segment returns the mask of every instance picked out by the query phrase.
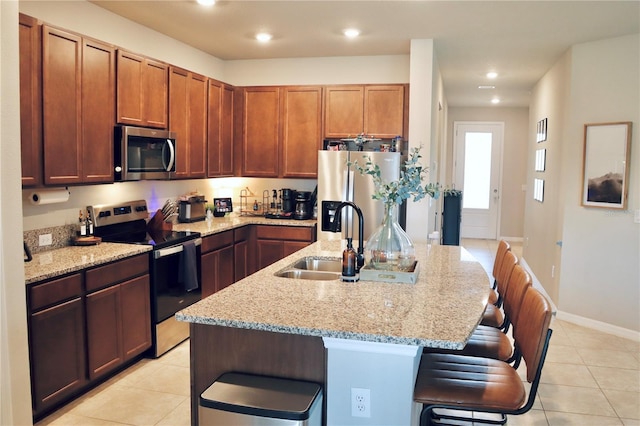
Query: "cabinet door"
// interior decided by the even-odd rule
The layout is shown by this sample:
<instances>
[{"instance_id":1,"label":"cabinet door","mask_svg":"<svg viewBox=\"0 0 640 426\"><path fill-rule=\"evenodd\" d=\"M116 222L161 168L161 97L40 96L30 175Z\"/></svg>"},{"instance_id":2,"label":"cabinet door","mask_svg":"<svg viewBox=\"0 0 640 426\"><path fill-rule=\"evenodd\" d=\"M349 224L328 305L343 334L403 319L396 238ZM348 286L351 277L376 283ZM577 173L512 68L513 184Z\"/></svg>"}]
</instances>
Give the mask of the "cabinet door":
<instances>
[{"instance_id":1,"label":"cabinet door","mask_svg":"<svg viewBox=\"0 0 640 426\"><path fill-rule=\"evenodd\" d=\"M20 99L21 158L22 186L36 186L42 184L42 131L41 127L42 119L41 66L41 28L36 19L20 13L19 19Z\"/></svg>"},{"instance_id":2,"label":"cabinet door","mask_svg":"<svg viewBox=\"0 0 640 426\"><path fill-rule=\"evenodd\" d=\"M254 177L277 177L279 168L278 162L279 142L279 102L280 92L278 87L257 87L244 89L244 105L243 124L244 128L242 154L242 175Z\"/></svg>"},{"instance_id":3,"label":"cabinet door","mask_svg":"<svg viewBox=\"0 0 640 426\"><path fill-rule=\"evenodd\" d=\"M167 129L168 107L168 65L148 58L144 61L143 77L144 75L144 86L143 99L145 124L150 127Z\"/></svg>"},{"instance_id":4,"label":"cabinet door","mask_svg":"<svg viewBox=\"0 0 640 426\"><path fill-rule=\"evenodd\" d=\"M216 285L216 291L219 291L234 283L235 281L234 250L234 246L228 246L218 251L218 259L219 263L218 274Z\"/></svg>"},{"instance_id":5,"label":"cabinet door","mask_svg":"<svg viewBox=\"0 0 640 426\"><path fill-rule=\"evenodd\" d=\"M283 241L279 240L266 240L258 239L257 241L258 269L262 269L283 258L284 254Z\"/></svg>"},{"instance_id":6,"label":"cabinet door","mask_svg":"<svg viewBox=\"0 0 640 426\"><path fill-rule=\"evenodd\" d=\"M208 86L208 108L207 154L208 160L207 177L215 177L221 175L221 165L222 161L221 157L222 141L221 129L222 121L222 102L223 84L210 78Z\"/></svg>"},{"instance_id":7,"label":"cabinet door","mask_svg":"<svg viewBox=\"0 0 640 426\"><path fill-rule=\"evenodd\" d=\"M168 106L168 65L119 49L117 59L117 122L123 124L161 128L167 128Z\"/></svg>"},{"instance_id":8,"label":"cabinet door","mask_svg":"<svg viewBox=\"0 0 640 426\"><path fill-rule=\"evenodd\" d=\"M150 280L149 275L145 275L120 284L121 297L122 331L122 343L124 360L126 361L142 353L146 350L151 347L151 324L150 301Z\"/></svg>"},{"instance_id":9,"label":"cabinet door","mask_svg":"<svg viewBox=\"0 0 640 426\"><path fill-rule=\"evenodd\" d=\"M238 281L244 278L250 274L249 270L248 253L248 249L249 245L247 241L240 241L235 243L234 248L234 280Z\"/></svg>"},{"instance_id":10,"label":"cabinet door","mask_svg":"<svg viewBox=\"0 0 640 426\"><path fill-rule=\"evenodd\" d=\"M364 99L364 133L380 138L392 138L399 135L403 136L404 112L404 86L400 85L389 85L387 86L365 86Z\"/></svg>"},{"instance_id":11,"label":"cabinet door","mask_svg":"<svg viewBox=\"0 0 640 426\"><path fill-rule=\"evenodd\" d=\"M113 182L114 178L113 159L113 134L115 122L115 47L91 40L84 39L82 54L82 127L83 159L82 163L83 171L83 182L90 183L100 183Z\"/></svg>"},{"instance_id":12,"label":"cabinet door","mask_svg":"<svg viewBox=\"0 0 640 426\"><path fill-rule=\"evenodd\" d=\"M113 370L124 362L122 344L122 319L120 297L120 289L118 284L85 296L86 297L89 376L93 380Z\"/></svg>"},{"instance_id":13,"label":"cabinet door","mask_svg":"<svg viewBox=\"0 0 640 426\"><path fill-rule=\"evenodd\" d=\"M216 283L218 272L218 253L215 251L201 255L201 296L203 299L215 293L216 289Z\"/></svg>"},{"instance_id":14,"label":"cabinet door","mask_svg":"<svg viewBox=\"0 0 640 426\"><path fill-rule=\"evenodd\" d=\"M69 301L30 315L29 342L31 362L31 376L34 407L35 414L39 413L65 399L83 387L87 381L86 372L84 316L82 299L78 297Z\"/></svg>"},{"instance_id":15,"label":"cabinet door","mask_svg":"<svg viewBox=\"0 0 640 426\"><path fill-rule=\"evenodd\" d=\"M234 106L234 87L227 85L223 85L222 102L220 137L221 141L220 150L220 172L221 176L234 176L234 158L233 154L234 126L233 116Z\"/></svg>"},{"instance_id":16,"label":"cabinet door","mask_svg":"<svg viewBox=\"0 0 640 426\"><path fill-rule=\"evenodd\" d=\"M353 137L363 132L364 126L363 122L364 112L364 90L363 86L328 86L325 90L325 137L330 138L336 138Z\"/></svg>"},{"instance_id":17,"label":"cabinet door","mask_svg":"<svg viewBox=\"0 0 640 426\"><path fill-rule=\"evenodd\" d=\"M169 96L170 100L169 123L169 129L176 134L176 167L175 178L187 178L189 173L188 136L188 71L178 68L170 67L169 78L170 89Z\"/></svg>"},{"instance_id":18,"label":"cabinet door","mask_svg":"<svg viewBox=\"0 0 640 426\"><path fill-rule=\"evenodd\" d=\"M80 37L45 25L43 31L43 111L44 183L53 185L60 184L80 183L82 179L82 160L83 156L81 138L81 57L82 41Z\"/></svg>"},{"instance_id":19,"label":"cabinet door","mask_svg":"<svg viewBox=\"0 0 640 426\"><path fill-rule=\"evenodd\" d=\"M208 106L208 135L207 142L208 170L207 174L209 177L224 176L233 176L233 92L233 87L224 84L218 81L209 79Z\"/></svg>"},{"instance_id":20,"label":"cabinet door","mask_svg":"<svg viewBox=\"0 0 640 426\"><path fill-rule=\"evenodd\" d=\"M317 87L287 87L283 89L282 150L282 168L281 173L282 177L317 178L317 151L322 148L322 88Z\"/></svg>"},{"instance_id":21,"label":"cabinet door","mask_svg":"<svg viewBox=\"0 0 640 426\"><path fill-rule=\"evenodd\" d=\"M204 178L206 175L206 162L207 158L206 151L207 127L207 78L203 76L191 73L189 77L188 84L188 115L189 137L189 177L194 178Z\"/></svg>"},{"instance_id":22,"label":"cabinet door","mask_svg":"<svg viewBox=\"0 0 640 426\"><path fill-rule=\"evenodd\" d=\"M145 66L143 57L118 49L117 60L117 123L141 126L146 124L143 117L143 89L144 85L143 72Z\"/></svg>"},{"instance_id":23,"label":"cabinet door","mask_svg":"<svg viewBox=\"0 0 640 426\"><path fill-rule=\"evenodd\" d=\"M312 243L308 242L292 241L284 241L283 246L283 257L285 257L296 252Z\"/></svg>"}]
</instances>

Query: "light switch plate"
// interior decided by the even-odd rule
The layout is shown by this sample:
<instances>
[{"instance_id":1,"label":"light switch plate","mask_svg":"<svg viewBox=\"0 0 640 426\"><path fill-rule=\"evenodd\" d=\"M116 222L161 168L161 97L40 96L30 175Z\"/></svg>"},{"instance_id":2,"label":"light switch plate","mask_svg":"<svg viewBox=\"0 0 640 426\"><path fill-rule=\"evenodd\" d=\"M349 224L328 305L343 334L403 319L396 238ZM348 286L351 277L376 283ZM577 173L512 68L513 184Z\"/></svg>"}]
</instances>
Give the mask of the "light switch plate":
<instances>
[{"instance_id":1,"label":"light switch plate","mask_svg":"<svg viewBox=\"0 0 640 426\"><path fill-rule=\"evenodd\" d=\"M43 235L39 235L39 246L48 246L52 244L52 234L41 234Z\"/></svg>"},{"instance_id":2,"label":"light switch plate","mask_svg":"<svg viewBox=\"0 0 640 426\"><path fill-rule=\"evenodd\" d=\"M638 209L634 211L634 223L640 223L640 209Z\"/></svg>"}]
</instances>

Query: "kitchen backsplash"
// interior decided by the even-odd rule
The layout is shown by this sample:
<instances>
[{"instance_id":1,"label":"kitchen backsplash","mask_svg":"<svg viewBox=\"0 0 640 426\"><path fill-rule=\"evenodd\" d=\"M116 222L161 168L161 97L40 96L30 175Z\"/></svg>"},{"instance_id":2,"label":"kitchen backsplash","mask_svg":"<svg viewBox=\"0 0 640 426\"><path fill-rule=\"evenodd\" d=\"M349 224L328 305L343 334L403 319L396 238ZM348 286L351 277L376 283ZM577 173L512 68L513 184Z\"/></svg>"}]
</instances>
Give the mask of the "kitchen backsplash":
<instances>
[{"instance_id":1,"label":"kitchen backsplash","mask_svg":"<svg viewBox=\"0 0 640 426\"><path fill-rule=\"evenodd\" d=\"M31 252L33 254L64 247L70 245L70 240L75 234L77 226L75 225L65 225L40 229L25 231L23 233L23 238ZM41 235L45 235L51 234L52 245L39 246L39 240Z\"/></svg>"}]
</instances>

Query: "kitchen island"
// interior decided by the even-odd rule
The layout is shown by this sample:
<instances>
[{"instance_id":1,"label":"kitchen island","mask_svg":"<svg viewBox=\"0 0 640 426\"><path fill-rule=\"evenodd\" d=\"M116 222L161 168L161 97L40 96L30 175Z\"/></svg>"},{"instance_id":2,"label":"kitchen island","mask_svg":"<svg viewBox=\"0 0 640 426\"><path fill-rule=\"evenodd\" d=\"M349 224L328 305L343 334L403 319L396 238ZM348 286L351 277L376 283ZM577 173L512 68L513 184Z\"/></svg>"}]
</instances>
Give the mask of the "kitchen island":
<instances>
[{"instance_id":1,"label":"kitchen island","mask_svg":"<svg viewBox=\"0 0 640 426\"><path fill-rule=\"evenodd\" d=\"M420 270L416 284L387 283L366 281L351 283L283 278L273 275L305 256L338 258L345 244L340 241L319 241L287 257L178 313L177 320L191 322L191 386L192 424L197 424L198 397L222 372L235 371L313 381L323 384L325 395L325 424L416 424L417 408L412 401L413 385L422 347L461 349L481 318L489 292L489 279L481 265L463 248L455 246L430 246L418 243L415 249ZM352 417L350 395L352 387L371 391L371 409L368 418Z\"/></svg>"}]
</instances>

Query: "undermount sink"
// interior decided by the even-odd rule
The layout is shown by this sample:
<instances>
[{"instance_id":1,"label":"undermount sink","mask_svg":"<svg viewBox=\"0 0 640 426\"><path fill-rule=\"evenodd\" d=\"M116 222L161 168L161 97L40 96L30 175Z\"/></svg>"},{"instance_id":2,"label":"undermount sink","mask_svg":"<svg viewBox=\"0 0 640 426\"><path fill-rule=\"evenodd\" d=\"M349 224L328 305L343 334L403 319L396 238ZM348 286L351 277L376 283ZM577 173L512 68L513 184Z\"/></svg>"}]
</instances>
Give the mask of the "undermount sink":
<instances>
[{"instance_id":1,"label":"undermount sink","mask_svg":"<svg viewBox=\"0 0 640 426\"><path fill-rule=\"evenodd\" d=\"M337 258L325 258L309 257L305 257L295 262L291 267L292 268L311 271L321 271L334 272L341 273L342 267L341 260Z\"/></svg>"},{"instance_id":2,"label":"undermount sink","mask_svg":"<svg viewBox=\"0 0 640 426\"><path fill-rule=\"evenodd\" d=\"M299 259L289 266L275 273L275 276L287 278L313 280L323 281L336 280L340 278L342 268L340 259L336 258L325 258L309 256Z\"/></svg>"}]
</instances>

